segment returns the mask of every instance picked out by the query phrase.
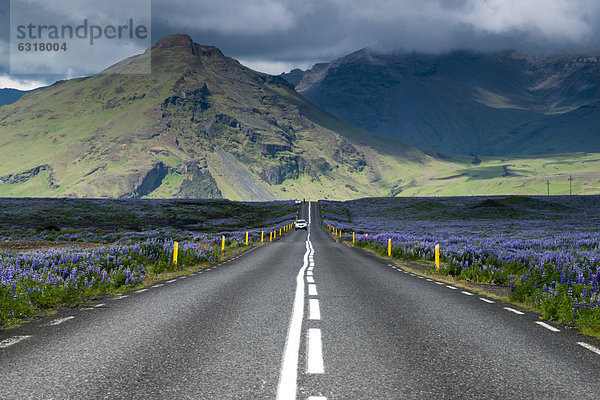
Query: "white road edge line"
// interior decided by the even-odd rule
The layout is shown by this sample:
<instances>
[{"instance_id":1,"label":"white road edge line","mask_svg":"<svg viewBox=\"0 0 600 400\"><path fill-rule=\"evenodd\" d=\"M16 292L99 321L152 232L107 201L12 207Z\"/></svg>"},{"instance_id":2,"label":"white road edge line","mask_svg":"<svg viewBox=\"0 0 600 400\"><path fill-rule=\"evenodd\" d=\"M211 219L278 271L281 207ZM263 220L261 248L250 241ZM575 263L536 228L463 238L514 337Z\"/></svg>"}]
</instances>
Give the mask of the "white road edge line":
<instances>
[{"instance_id":1,"label":"white road edge line","mask_svg":"<svg viewBox=\"0 0 600 400\"><path fill-rule=\"evenodd\" d=\"M495 304L495 301L490 300L482 297L481 299L480 297L480 300L485 302L489 304Z\"/></svg>"},{"instance_id":2,"label":"white road edge line","mask_svg":"<svg viewBox=\"0 0 600 400\"><path fill-rule=\"evenodd\" d=\"M442 282L440 282L436 281L435 283L439 285L446 285Z\"/></svg>"},{"instance_id":3,"label":"white road edge line","mask_svg":"<svg viewBox=\"0 0 600 400\"><path fill-rule=\"evenodd\" d=\"M0 349L3 349L18 343L24 340L33 337L30 335L25 335L23 336L17 336L10 338L4 340L0 342Z\"/></svg>"},{"instance_id":4,"label":"white road edge line","mask_svg":"<svg viewBox=\"0 0 600 400\"><path fill-rule=\"evenodd\" d=\"M307 372L310 374L324 374L324 369L322 349L321 329L312 328L308 330L307 339L308 343L307 347L308 349Z\"/></svg>"},{"instance_id":5,"label":"white road edge line","mask_svg":"<svg viewBox=\"0 0 600 400\"><path fill-rule=\"evenodd\" d=\"M462 294L469 296L473 296L475 294L465 291L461 291Z\"/></svg>"},{"instance_id":6,"label":"white road edge line","mask_svg":"<svg viewBox=\"0 0 600 400\"><path fill-rule=\"evenodd\" d=\"M69 317L59 318L54 320L49 323L48 322L48 326L56 326L73 319L76 318L73 316L67 316Z\"/></svg>"},{"instance_id":7,"label":"white road edge line","mask_svg":"<svg viewBox=\"0 0 600 400\"><path fill-rule=\"evenodd\" d=\"M146 291L148 291L148 289L141 289L134 292L137 293L142 293Z\"/></svg>"},{"instance_id":8,"label":"white road edge line","mask_svg":"<svg viewBox=\"0 0 600 400\"><path fill-rule=\"evenodd\" d=\"M156 288L163 286L165 284L156 284L151 287Z\"/></svg>"},{"instance_id":9,"label":"white road edge line","mask_svg":"<svg viewBox=\"0 0 600 400\"><path fill-rule=\"evenodd\" d=\"M596 347L584 342L577 342L577 344L599 355L600 355L600 349L596 348Z\"/></svg>"},{"instance_id":10,"label":"white road edge line","mask_svg":"<svg viewBox=\"0 0 600 400\"><path fill-rule=\"evenodd\" d=\"M309 299L309 319L312 320L320 320L321 318L320 311L319 300L315 299Z\"/></svg>"},{"instance_id":11,"label":"white road edge line","mask_svg":"<svg viewBox=\"0 0 600 400\"><path fill-rule=\"evenodd\" d=\"M306 251L304 255L303 265L296 278L296 289L292 313L284 350L281 370L278 384L276 400L295 400L297 389L297 377L299 353L301 337L302 325L304 314L304 291L305 293L304 274L308 264L308 255L310 251L310 220L311 202L309 202L309 225L306 244Z\"/></svg>"},{"instance_id":12,"label":"white road edge line","mask_svg":"<svg viewBox=\"0 0 600 400\"><path fill-rule=\"evenodd\" d=\"M524 315L524 313L520 311L507 307L504 307L504 309L510 312L514 313L518 315Z\"/></svg>"},{"instance_id":13,"label":"white road edge line","mask_svg":"<svg viewBox=\"0 0 600 400\"><path fill-rule=\"evenodd\" d=\"M535 321L535 323L553 332L560 332L560 330L550 325L540 321Z\"/></svg>"},{"instance_id":14,"label":"white road edge line","mask_svg":"<svg viewBox=\"0 0 600 400\"><path fill-rule=\"evenodd\" d=\"M457 290L457 288L453 286L447 285L446 286L446 287L452 290Z\"/></svg>"},{"instance_id":15,"label":"white road edge line","mask_svg":"<svg viewBox=\"0 0 600 400\"><path fill-rule=\"evenodd\" d=\"M118 296L111 299L112 300L118 300L123 299L128 297L128 295L120 295L122 296Z\"/></svg>"}]
</instances>

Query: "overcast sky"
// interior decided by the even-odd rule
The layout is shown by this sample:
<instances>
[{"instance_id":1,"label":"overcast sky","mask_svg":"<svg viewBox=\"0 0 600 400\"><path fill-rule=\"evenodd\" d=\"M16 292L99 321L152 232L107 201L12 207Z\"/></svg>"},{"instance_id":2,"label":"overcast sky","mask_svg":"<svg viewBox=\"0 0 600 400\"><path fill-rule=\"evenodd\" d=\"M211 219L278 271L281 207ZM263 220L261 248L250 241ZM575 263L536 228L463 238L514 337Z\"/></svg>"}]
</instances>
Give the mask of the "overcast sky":
<instances>
[{"instance_id":1,"label":"overcast sky","mask_svg":"<svg viewBox=\"0 0 600 400\"><path fill-rule=\"evenodd\" d=\"M600 49L600 0L326 0L152 0L152 43L169 33L188 33L197 43L217 46L226 54L253 68L267 73L278 74L296 67L305 69L316 62L329 61L365 47L373 47L385 51L407 51L442 52L458 49L489 51L514 49L541 53L592 51ZM74 69L66 64L64 75L10 75L9 45L10 41L10 0L1 0L0 17L3 21L0 27L0 87L30 88L68 77L91 73ZM98 72L109 65L98 66Z\"/></svg>"}]
</instances>

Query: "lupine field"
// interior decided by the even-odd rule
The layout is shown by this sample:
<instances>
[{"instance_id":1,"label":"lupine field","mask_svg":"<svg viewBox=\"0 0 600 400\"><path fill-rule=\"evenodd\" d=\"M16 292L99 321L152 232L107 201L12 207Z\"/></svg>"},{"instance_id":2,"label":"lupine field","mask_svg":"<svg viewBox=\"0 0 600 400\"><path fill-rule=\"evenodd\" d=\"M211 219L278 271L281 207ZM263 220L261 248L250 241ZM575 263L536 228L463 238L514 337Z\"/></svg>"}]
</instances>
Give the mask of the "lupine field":
<instances>
[{"instance_id":1,"label":"lupine field","mask_svg":"<svg viewBox=\"0 0 600 400\"><path fill-rule=\"evenodd\" d=\"M224 254L221 250L222 235L226 237L226 250L245 246L246 231L249 235L249 244L259 243L264 230L268 242L270 232L292 222L297 214L298 207L291 202L244 203L214 200L184 201L180 200L104 200L49 199L0 199L0 326L8 324L28 315L57 306L79 304L87 298L108 293L130 289L142 283L145 278L167 272L205 265L218 261ZM179 244L177 266L173 262L173 246L176 240ZM14 249L32 244L35 249L24 251Z\"/></svg>"},{"instance_id":2,"label":"lupine field","mask_svg":"<svg viewBox=\"0 0 600 400\"><path fill-rule=\"evenodd\" d=\"M323 224L333 226L342 231L342 240L352 241L352 233L356 232L356 246L374 248L386 255L388 239L392 238L392 257L411 260L433 260L435 244L440 244L440 273L464 280L508 286L511 300L533 308L541 313L544 318L557 320L569 327L576 327L589 334L600 336L600 196L572 197L508 197L406 198L366 199L344 202L320 201Z\"/></svg>"}]
</instances>

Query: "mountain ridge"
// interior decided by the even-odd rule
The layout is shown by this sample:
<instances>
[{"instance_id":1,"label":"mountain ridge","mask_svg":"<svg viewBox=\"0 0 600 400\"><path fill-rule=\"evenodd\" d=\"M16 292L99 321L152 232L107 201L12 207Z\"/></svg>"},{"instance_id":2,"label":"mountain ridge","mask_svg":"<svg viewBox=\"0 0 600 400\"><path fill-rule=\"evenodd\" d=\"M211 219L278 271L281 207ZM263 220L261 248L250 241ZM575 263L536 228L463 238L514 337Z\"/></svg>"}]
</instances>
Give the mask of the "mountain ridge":
<instances>
[{"instance_id":1,"label":"mountain ridge","mask_svg":"<svg viewBox=\"0 0 600 400\"><path fill-rule=\"evenodd\" d=\"M290 81L300 93L312 102L334 115L354 125L378 134L399 139L415 146L465 155L510 155L543 154L584 151L600 151L600 134L597 127L600 123L600 67L597 54L541 56L508 51L488 54L469 51L456 51L437 55L414 53L385 54L368 49L363 49L328 63L317 64L307 71L295 70L281 76Z\"/></svg>"},{"instance_id":2,"label":"mountain ridge","mask_svg":"<svg viewBox=\"0 0 600 400\"><path fill-rule=\"evenodd\" d=\"M7 161L0 165L0 195L9 196L29 195L56 197L223 197L236 200L264 200L311 196L348 198L360 195L390 195L409 172L401 164L439 164L436 158L404 143L374 135L337 119L305 100L282 78L250 70L215 47L196 44L188 35L171 35L162 39L142 54L126 59L91 77L58 82L48 88L29 94L14 104L0 109L0 157ZM152 61L152 75L133 75L122 74L148 58Z\"/></svg>"}]
</instances>

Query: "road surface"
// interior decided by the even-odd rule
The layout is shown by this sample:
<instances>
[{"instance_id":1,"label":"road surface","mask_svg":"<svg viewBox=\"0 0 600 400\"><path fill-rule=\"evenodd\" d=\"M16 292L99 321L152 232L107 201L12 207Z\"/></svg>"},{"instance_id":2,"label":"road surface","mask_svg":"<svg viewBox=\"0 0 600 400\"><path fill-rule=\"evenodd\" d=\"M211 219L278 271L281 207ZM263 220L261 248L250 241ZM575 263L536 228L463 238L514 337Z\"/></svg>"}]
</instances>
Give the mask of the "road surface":
<instances>
[{"instance_id":1,"label":"road surface","mask_svg":"<svg viewBox=\"0 0 600 400\"><path fill-rule=\"evenodd\" d=\"M291 231L283 240L262 246L206 271L82 307L62 310L57 314L0 334L0 399L430 399L600 399L600 351L598 342L552 324L540 324L538 316L442 283L413 275L359 250L335 242L319 224L316 204L306 204L302 207L302 217L311 221L309 231Z\"/></svg>"}]
</instances>

